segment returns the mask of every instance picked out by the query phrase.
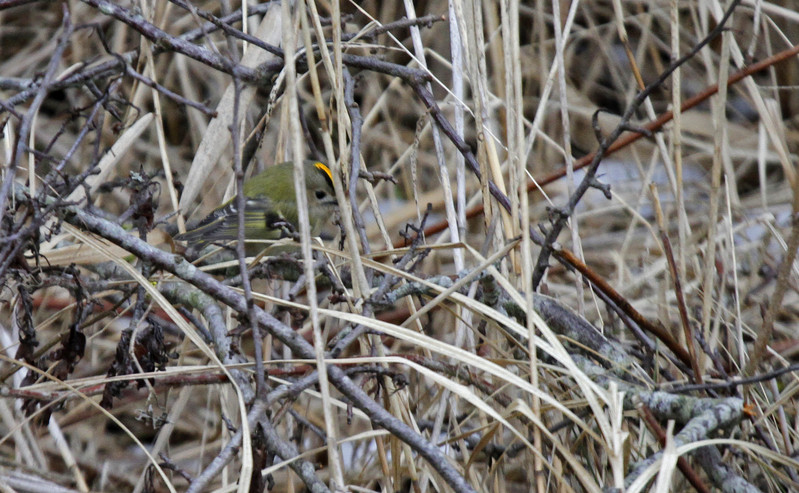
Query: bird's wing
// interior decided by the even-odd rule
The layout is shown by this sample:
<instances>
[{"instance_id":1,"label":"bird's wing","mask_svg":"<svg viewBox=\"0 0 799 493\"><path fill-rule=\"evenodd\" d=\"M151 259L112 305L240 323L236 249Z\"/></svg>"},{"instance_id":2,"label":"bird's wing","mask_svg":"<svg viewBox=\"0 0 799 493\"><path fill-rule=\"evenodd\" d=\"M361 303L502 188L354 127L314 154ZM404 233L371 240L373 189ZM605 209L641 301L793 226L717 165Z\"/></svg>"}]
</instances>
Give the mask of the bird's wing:
<instances>
[{"instance_id":1,"label":"bird's wing","mask_svg":"<svg viewBox=\"0 0 799 493\"><path fill-rule=\"evenodd\" d=\"M216 241L234 240L238 238L238 213L234 198L211 213L194 227L176 238L195 244L203 244ZM283 217L270 200L262 197L248 198L245 203L244 224L244 236L248 239L278 239L283 236Z\"/></svg>"}]
</instances>

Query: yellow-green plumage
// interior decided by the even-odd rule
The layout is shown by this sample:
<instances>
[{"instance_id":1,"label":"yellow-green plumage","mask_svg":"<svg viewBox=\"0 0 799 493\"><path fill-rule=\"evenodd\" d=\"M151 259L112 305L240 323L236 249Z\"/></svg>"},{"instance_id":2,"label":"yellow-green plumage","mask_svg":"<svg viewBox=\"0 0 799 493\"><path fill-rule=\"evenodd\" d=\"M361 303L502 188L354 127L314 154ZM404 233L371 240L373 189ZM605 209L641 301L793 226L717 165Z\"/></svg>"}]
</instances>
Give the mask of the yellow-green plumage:
<instances>
[{"instance_id":1,"label":"yellow-green plumage","mask_svg":"<svg viewBox=\"0 0 799 493\"><path fill-rule=\"evenodd\" d=\"M244 185L245 205L245 228L244 235L246 239L280 239L286 230L280 223L290 223L294 228L298 228L298 212L293 178L294 166L293 162L285 162L273 166L245 181ZM316 161L304 161L304 169L310 225L314 234L318 233L325 221L330 219L337 205L329 168L323 163ZM238 239L238 217L235 197L213 211L205 218L185 233L175 237L199 248L209 242L233 240Z\"/></svg>"}]
</instances>

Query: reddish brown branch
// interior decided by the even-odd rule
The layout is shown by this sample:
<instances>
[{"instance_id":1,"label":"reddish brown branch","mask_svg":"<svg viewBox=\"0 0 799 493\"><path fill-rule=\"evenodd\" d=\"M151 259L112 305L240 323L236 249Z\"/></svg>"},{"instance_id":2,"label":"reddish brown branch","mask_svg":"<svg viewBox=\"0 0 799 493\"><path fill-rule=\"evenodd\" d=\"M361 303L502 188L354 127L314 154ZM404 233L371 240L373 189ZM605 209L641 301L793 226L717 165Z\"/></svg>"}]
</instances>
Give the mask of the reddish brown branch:
<instances>
[{"instance_id":1,"label":"reddish brown branch","mask_svg":"<svg viewBox=\"0 0 799 493\"><path fill-rule=\"evenodd\" d=\"M659 339L686 365L691 365L690 354L666 329L662 324L650 321L639 312L618 292L603 278L592 270L570 251L566 249L561 249L553 254L557 259L579 271L590 283L600 290L610 299L632 320L642 328Z\"/></svg>"},{"instance_id":2,"label":"reddish brown branch","mask_svg":"<svg viewBox=\"0 0 799 493\"><path fill-rule=\"evenodd\" d=\"M661 230L660 234L666 258L667 259L673 282L676 299L681 322L683 328L690 359L691 368L694 374L694 380L698 385L703 382L693 341L693 335L688 315L681 282L674 257L670 241L665 231ZM706 297L710 294L705 293Z\"/></svg>"},{"instance_id":3,"label":"reddish brown branch","mask_svg":"<svg viewBox=\"0 0 799 493\"><path fill-rule=\"evenodd\" d=\"M799 55L799 44L752 65L745 67L728 78L727 85L730 86L748 77L798 55ZM710 86L700 93L684 101L681 107L681 112L687 111L706 101L718 92L718 84ZM544 177L528 183L527 192L533 192L566 176L566 166ZM611 154L630 145L643 137L642 133L630 133L621 137L607 149L606 156ZM666 111L656 119L646 124L642 127L651 132L656 132L673 119L673 111ZM424 235L428 236L436 234L447 229L449 225L445 220L430 226L424 230ZM578 170L590 164L596 154L592 152L575 161L573 170ZM467 220L476 217L483 212L483 205L479 204L466 211ZM406 240L402 240L395 243L395 248L401 248Z\"/></svg>"},{"instance_id":4,"label":"reddish brown branch","mask_svg":"<svg viewBox=\"0 0 799 493\"><path fill-rule=\"evenodd\" d=\"M554 256L578 271L619 306L631 319L663 342L682 362L693 367L691 356L662 325L651 322L633 308L631 304L606 281L581 261L568 249L562 248ZM799 54L799 44L740 70L729 77L727 81L729 87L747 77L762 71ZM684 101L680 108L684 113L707 100L718 92L718 85L712 85L697 95ZM531 192L567 176L565 167L543 178L528 183L527 191ZM605 155L609 155L635 142L645 135L641 133L628 133L617 140L606 150ZM667 123L673 119L673 111L668 111L642 127L645 131L652 132L659 131ZM445 220L425 228L423 235L428 236L436 234L447 229L449 225ZM577 170L590 165L595 157L595 153L591 153L574 162L574 169ZM482 203L466 211L467 218L471 219L483 213ZM395 243L394 248L400 248L408 241L404 239Z\"/></svg>"},{"instance_id":5,"label":"reddish brown branch","mask_svg":"<svg viewBox=\"0 0 799 493\"><path fill-rule=\"evenodd\" d=\"M646 404L641 404L638 409L643 419L651 433L655 435L661 445L665 447L666 443L666 434L649 408ZM709 493L710 489L704 484L698 474L690 465L684 456L679 456L677 463L678 467L685 477L698 492L703 493Z\"/></svg>"}]
</instances>

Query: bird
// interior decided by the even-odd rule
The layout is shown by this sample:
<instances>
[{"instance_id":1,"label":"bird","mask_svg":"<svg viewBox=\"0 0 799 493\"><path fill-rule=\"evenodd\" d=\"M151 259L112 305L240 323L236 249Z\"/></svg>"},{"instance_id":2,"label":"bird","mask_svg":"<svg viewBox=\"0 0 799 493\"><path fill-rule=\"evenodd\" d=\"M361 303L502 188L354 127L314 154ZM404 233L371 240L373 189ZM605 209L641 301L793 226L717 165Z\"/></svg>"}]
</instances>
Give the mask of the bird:
<instances>
[{"instance_id":1,"label":"bird","mask_svg":"<svg viewBox=\"0 0 799 493\"><path fill-rule=\"evenodd\" d=\"M262 172L244 181L245 208L244 215L244 237L248 240L274 240L286 237L287 233L296 231L298 227L298 210L293 176L294 170L294 162L283 162L269 167ZM303 162L308 204L309 221L312 234L318 234L326 221L330 219L337 209L337 201L334 190L331 170L324 162L312 160L307 160ZM199 250L209 243L233 240L238 240L238 214L235 196L214 210L198 223L182 234L174 238L180 241L187 241L188 245Z\"/></svg>"}]
</instances>

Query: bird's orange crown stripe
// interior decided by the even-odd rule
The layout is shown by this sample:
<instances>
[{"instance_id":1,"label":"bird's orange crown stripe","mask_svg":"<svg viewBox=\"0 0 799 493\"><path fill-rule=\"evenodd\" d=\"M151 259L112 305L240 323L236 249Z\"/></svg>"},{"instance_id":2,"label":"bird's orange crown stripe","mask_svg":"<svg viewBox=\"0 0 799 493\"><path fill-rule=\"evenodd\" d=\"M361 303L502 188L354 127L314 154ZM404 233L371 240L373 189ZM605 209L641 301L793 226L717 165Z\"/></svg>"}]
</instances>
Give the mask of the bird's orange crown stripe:
<instances>
[{"instance_id":1,"label":"bird's orange crown stripe","mask_svg":"<svg viewBox=\"0 0 799 493\"><path fill-rule=\"evenodd\" d=\"M321 171L326 174L326 175L330 181L330 182L332 186L333 181L332 177L332 173L330 169L323 163L318 161L314 163L314 166Z\"/></svg>"}]
</instances>

